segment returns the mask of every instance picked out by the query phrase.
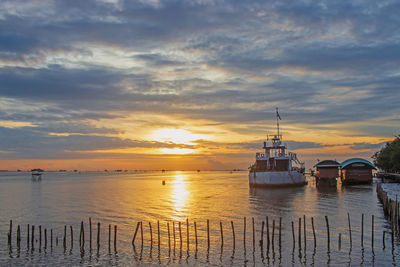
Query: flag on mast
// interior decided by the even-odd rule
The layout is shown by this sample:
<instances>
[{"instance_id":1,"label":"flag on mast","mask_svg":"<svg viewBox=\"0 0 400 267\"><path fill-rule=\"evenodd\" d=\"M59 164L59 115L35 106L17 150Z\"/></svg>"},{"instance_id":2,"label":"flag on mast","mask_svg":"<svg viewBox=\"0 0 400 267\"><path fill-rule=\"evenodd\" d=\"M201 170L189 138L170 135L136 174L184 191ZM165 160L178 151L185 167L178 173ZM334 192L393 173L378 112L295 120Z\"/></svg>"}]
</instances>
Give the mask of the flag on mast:
<instances>
[{"instance_id":1,"label":"flag on mast","mask_svg":"<svg viewBox=\"0 0 400 267\"><path fill-rule=\"evenodd\" d=\"M276 115L279 120L281 120L281 118L278 112L278 108L276 108Z\"/></svg>"}]
</instances>

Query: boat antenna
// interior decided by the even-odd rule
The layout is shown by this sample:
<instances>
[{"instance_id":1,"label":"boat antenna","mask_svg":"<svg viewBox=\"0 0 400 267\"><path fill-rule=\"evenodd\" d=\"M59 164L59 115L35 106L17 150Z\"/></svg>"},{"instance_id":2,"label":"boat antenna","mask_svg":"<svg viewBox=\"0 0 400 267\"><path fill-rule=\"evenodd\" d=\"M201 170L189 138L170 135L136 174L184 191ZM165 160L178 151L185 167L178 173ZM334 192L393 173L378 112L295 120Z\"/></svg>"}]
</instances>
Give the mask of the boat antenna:
<instances>
[{"instance_id":1,"label":"boat antenna","mask_svg":"<svg viewBox=\"0 0 400 267\"><path fill-rule=\"evenodd\" d=\"M281 118L278 111L278 108L276 108L276 113L277 127L277 134L278 138L280 138L279 135L279 120L281 120Z\"/></svg>"}]
</instances>

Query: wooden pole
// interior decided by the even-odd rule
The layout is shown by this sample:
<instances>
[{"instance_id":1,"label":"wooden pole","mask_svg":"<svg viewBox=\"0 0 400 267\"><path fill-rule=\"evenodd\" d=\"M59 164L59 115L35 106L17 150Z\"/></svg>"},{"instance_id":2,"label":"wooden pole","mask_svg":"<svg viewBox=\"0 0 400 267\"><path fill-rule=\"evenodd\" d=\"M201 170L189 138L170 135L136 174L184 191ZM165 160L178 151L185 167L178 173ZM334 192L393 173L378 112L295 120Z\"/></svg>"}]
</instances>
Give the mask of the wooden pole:
<instances>
[{"instance_id":1,"label":"wooden pole","mask_svg":"<svg viewBox=\"0 0 400 267\"><path fill-rule=\"evenodd\" d=\"M292 220L291 224L292 228L292 233L293 247L293 251L295 247L295 234L294 227L294 223Z\"/></svg>"},{"instance_id":2,"label":"wooden pole","mask_svg":"<svg viewBox=\"0 0 400 267\"><path fill-rule=\"evenodd\" d=\"M372 215L372 220L371 229L372 227L371 232L371 245L373 250L374 246L374 215Z\"/></svg>"},{"instance_id":3,"label":"wooden pole","mask_svg":"<svg viewBox=\"0 0 400 267\"><path fill-rule=\"evenodd\" d=\"M160 233L159 220L157 220L157 227L158 241L158 248L160 248Z\"/></svg>"},{"instance_id":4,"label":"wooden pole","mask_svg":"<svg viewBox=\"0 0 400 267\"><path fill-rule=\"evenodd\" d=\"M235 249L235 234L234 225L233 221L231 221L231 225L233 238L232 241L233 239L233 249Z\"/></svg>"},{"instance_id":5,"label":"wooden pole","mask_svg":"<svg viewBox=\"0 0 400 267\"><path fill-rule=\"evenodd\" d=\"M307 216L303 215L303 228L304 233L303 235L304 245L304 249L305 251L307 246L306 241L307 241L306 234L306 217Z\"/></svg>"},{"instance_id":6,"label":"wooden pole","mask_svg":"<svg viewBox=\"0 0 400 267\"><path fill-rule=\"evenodd\" d=\"M29 248L30 238L30 224L27 224L27 248Z\"/></svg>"},{"instance_id":7,"label":"wooden pole","mask_svg":"<svg viewBox=\"0 0 400 267\"><path fill-rule=\"evenodd\" d=\"M42 227L43 226L39 225L39 248L43 247L42 246Z\"/></svg>"},{"instance_id":8,"label":"wooden pole","mask_svg":"<svg viewBox=\"0 0 400 267\"><path fill-rule=\"evenodd\" d=\"M299 217L298 224L299 225L298 232L298 237L299 249L301 249L301 217Z\"/></svg>"},{"instance_id":9,"label":"wooden pole","mask_svg":"<svg viewBox=\"0 0 400 267\"><path fill-rule=\"evenodd\" d=\"M63 244L64 251L66 248L66 233L67 229L66 231L67 227L65 224L64 229Z\"/></svg>"},{"instance_id":10,"label":"wooden pole","mask_svg":"<svg viewBox=\"0 0 400 267\"><path fill-rule=\"evenodd\" d=\"M53 229L50 229L50 245L52 249L53 247Z\"/></svg>"},{"instance_id":11,"label":"wooden pole","mask_svg":"<svg viewBox=\"0 0 400 267\"><path fill-rule=\"evenodd\" d=\"M282 223L282 217L280 217L279 220L279 247L281 250L281 237Z\"/></svg>"},{"instance_id":12,"label":"wooden pole","mask_svg":"<svg viewBox=\"0 0 400 267\"><path fill-rule=\"evenodd\" d=\"M328 216L325 216L326 225L327 229L327 237L328 251L330 248L330 238L329 225Z\"/></svg>"},{"instance_id":13,"label":"wooden pole","mask_svg":"<svg viewBox=\"0 0 400 267\"><path fill-rule=\"evenodd\" d=\"M252 244L253 242L253 250L255 250L255 226L254 217L252 217L252 232L253 236L251 237L253 237L252 242L253 240Z\"/></svg>"},{"instance_id":14,"label":"wooden pole","mask_svg":"<svg viewBox=\"0 0 400 267\"><path fill-rule=\"evenodd\" d=\"M338 249L341 250L341 233L339 233L338 242Z\"/></svg>"},{"instance_id":15,"label":"wooden pole","mask_svg":"<svg viewBox=\"0 0 400 267\"><path fill-rule=\"evenodd\" d=\"M176 240L175 227L175 223L173 220L173 237L174 251L175 251L176 244Z\"/></svg>"},{"instance_id":16,"label":"wooden pole","mask_svg":"<svg viewBox=\"0 0 400 267\"><path fill-rule=\"evenodd\" d=\"M144 238L143 233L143 224L141 220L140 224L141 236L141 246L143 247Z\"/></svg>"},{"instance_id":17,"label":"wooden pole","mask_svg":"<svg viewBox=\"0 0 400 267\"><path fill-rule=\"evenodd\" d=\"M350 247L352 247L352 235L351 226L350 217L349 213L347 213L348 217L349 232L350 243Z\"/></svg>"},{"instance_id":18,"label":"wooden pole","mask_svg":"<svg viewBox=\"0 0 400 267\"><path fill-rule=\"evenodd\" d=\"M152 229L151 222L149 222L149 226L150 238L151 248L153 244L153 240Z\"/></svg>"},{"instance_id":19,"label":"wooden pole","mask_svg":"<svg viewBox=\"0 0 400 267\"><path fill-rule=\"evenodd\" d=\"M32 233L31 238L31 246L33 250L34 247L34 238L35 226L33 225L32 224L31 235ZM66 225L65 228L66 230Z\"/></svg>"},{"instance_id":20,"label":"wooden pole","mask_svg":"<svg viewBox=\"0 0 400 267\"><path fill-rule=\"evenodd\" d=\"M170 229L169 222L167 221L168 235L168 244L169 252L171 250L170 235Z\"/></svg>"},{"instance_id":21,"label":"wooden pole","mask_svg":"<svg viewBox=\"0 0 400 267\"><path fill-rule=\"evenodd\" d=\"M134 244L139 227L140 223L141 222L137 222L137 224L134 235L132 240L132 244L134 247ZM150 225L150 232L151 230L151 223Z\"/></svg>"},{"instance_id":22,"label":"wooden pole","mask_svg":"<svg viewBox=\"0 0 400 267\"><path fill-rule=\"evenodd\" d=\"M315 233L314 222L313 217L311 217L312 228L314 241L314 248L316 248L316 237Z\"/></svg>"},{"instance_id":23,"label":"wooden pole","mask_svg":"<svg viewBox=\"0 0 400 267\"><path fill-rule=\"evenodd\" d=\"M261 231L260 242L260 246L263 247L263 240L264 230L264 226L265 222L263 220L262 222Z\"/></svg>"},{"instance_id":24,"label":"wooden pole","mask_svg":"<svg viewBox=\"0 0 400 267\"><path fill-rule=\"evenodd\" d=\"M269 219L267 215L266 217L266 224L267 240L267 250L269 250L270 243L270 239L269 226Z\"/></svg>"},{"instance_id":25,"label":"wooden pole","mask_svg":"<svg viewBox=\"0 0 400 267\"><path fill-rule=\"evenodd\" d=\"M364 215L362 212L361 230L361 246L363 247L364 230Z\"/></svg>"},{"instance_id":26,"label":"wooden pole","mask_svg":"<svg viewBox=\"0 0 400 267\"><path fill-rule=\"evenodd\" d=\"M273 220L272 229L272 240L271 245L272 243L272 248L274 251L274 244L275 230L275 220Z\"/></svg>"},{"instance_id":27,"label":"wooden pole","mask_svg":"<svg viewBox=\"0 0 400 267\"><path fill-rule=\"evenodd\" d=\"M385 233L387 232L383 231L383 236L382 240L383 244L383 251L385 248Z\"/></svg>"},{"instance_id":28,"label":"wooden pole","mask_svg":"<svg viewBox=\"0 0 400 267\"><path fill-rule=\"evenodd\" d=\"M92 224L91 217L89 217L89 244L91 250L92 248Z\"/></svg>"},{"instance_id":29,"label":"wooden pole","mask_svg":"<svg viewBox=\"0 0 400 267\"><path fill-rule=\"evenodd\" d=\"M245 248L246 246L246 223L247 225L246 221L246 217L244 217L243 232L244 240L243 238L244 246Z\"/></svg>"},{"instance_id":30,"label":"wooden pole","mask_svg":"<svg viewBox=\"0 0 400 267\"><path fill-rule=\"evenodd\" d=\"M109 229L108 234L108 250L110 251L111 236L111 224L109 224L108 231Z\"/></svg>"},{"instance_id":31,"label":"wooden pole","mask_svg":"<svg viewBox=\"0 0 400 267\"><path fill-rule=\"evenodd\" d=\"M117 249L117 225L114 225L114 251L118 250ZM141 224L142 226L142 223ZM143 232L142 233L143 235Z\"/></svg>"},{"instance_id":32,"label":"wooden pole","mask_svg":"<svg viewBox=\"0 0 400 267\"><path fill-rule=\"evenodd\" d=\"M197 233L197 229L196 220L194 223L195 234L195 238L196 248L197 250L198 242Z\"/></svg>"},{"instance_id":33,"label":"wooden pole","mask_svg":"<svg viewBox=\"0 0 400 267\"><path fill-rule=\"evenodd\" d=\"M182 237L181 222L181 221L178 222L179 226L179 230L180 244L180 250L182 250L182 244L183 242Z\"/></svg>"},{"instance_id":34,"label":"wooden pole","mask_svg":"<svg viewBox=\"0 0 400 267\"><path fill-rule=\"evenodd\" d=\"M100 244L100 228L101 226L99 221L98 224L97 231L98 229L97 234L97 247L99 250Z\"/></svg>"},{"instance_id":35,"label":"wooden pole","mask_svg":"<svg viewBox=\"0 0 400 267\"><path fill-rule=\"evenodd\" d=\"M18 225L17 228L17 245L19 249L20 247L21 236L20 229L20 225Z\"/></svg>"},{"instance_id":36,"label":"wooden pole","mask_svg":"<svg viewBox=\"0 0 400 267\"><path fill-rule=\"evenodd\" d=\"M73 247L73 228L74 227L70 226L70 230L71 242L71 250Z\"/></svg>"},{"instance_id":37,"label":"wooden pole","mask_svg":"<svg viewBox=\"0 0 400 267\"><path fill-rule=\"evenodd\" d=\"M11 247L12 237L12 220L10 220L9 229L8 239L8 243Z\"/></svg>"},{"instance_id":38,"label":"wooden pole","mask_svg":"<svg viewBox=\"0 0 400 267\"><path fill-rule=\"evenodd\" d=\"M221 240L221 246L222 248L224 244L223 229L222 223L220 220L220 226Z\"/></svg>"},{"instance_id":39,"label":"wooden pole","mask_svg":"<svg viewBox=\"0 0 400 267\"><path fill-rule=\"evenodd\" d=\"M189 251L190 238L189 237L189 221L187 217L186 221L187 235L187 251Z\"/></svg>"},{"instance_id":40,"label":"wooden pole","mask_svg":"<svg viewBox=\"0 0 400 267\"><path fill-rule=\"evenodd\" d=\"M44 232L45 245L44 248L47 249L47 230L45 227ZM18 232L19 230L19 225L18 227Z\"/></svg>"},{"instance_id":41,"label":"wooden pole","mask_svg":"<svg viewBox=\"0 0 400 267\"><path fill-rule=\"evenodd\" d=\"M85 243L85 236L84 223L85 222L81 221L82 236L82 249L84 249Z\"/></svg>"},{"instance_id":42,"label":"wooden pole","mask_svg":"<svg viewBox=\"0 0 400 267\"><path fill-rule=\"evenodd\" d=\"M210 242L209 227L209 219L207 219L207 240L208 250L210 247Z\"/></svg>"}]
</instances>

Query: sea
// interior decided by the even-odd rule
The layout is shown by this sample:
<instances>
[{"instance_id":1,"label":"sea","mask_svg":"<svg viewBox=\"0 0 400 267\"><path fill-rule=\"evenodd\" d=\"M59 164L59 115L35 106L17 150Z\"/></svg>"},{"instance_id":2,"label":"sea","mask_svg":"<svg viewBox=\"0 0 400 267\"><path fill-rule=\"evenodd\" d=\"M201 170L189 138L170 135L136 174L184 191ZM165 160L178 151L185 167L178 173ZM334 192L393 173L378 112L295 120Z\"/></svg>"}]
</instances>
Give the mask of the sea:
<instances>
[{"instance_id":1,"label":"sea","mask_svg":"<svg viewBox=\"0 0 400 267\"><path fill-rule=\"evenodd\" d=\"M161 265L178 266L396 266L400 260L399 239L392 232L390 225L384 216L381 204L376 195L376 180L370 185L359 185L343 187L339 183L336 188L317 188L313 177L307 177L308 184L302 187L273 189L261 188L249 188L248 173L244 171L135 171L131 172L44 172L40 181L32 179L30 172L0 172L0 266L157 266ZM395 186L385 185L394 197L400 189ZM17 245L17 229L20 225L21 242ZM31 226L35 225L35 233L32 247ZM90 242L89 217L92 225L92 241ZM8 239L12 219L11 245ZM28 223L30 230L30 239L26 240ZM84 229L84 238L80 239L82 224ZM115 227L117 227L115 246L114 241ZM98 232L100 242L97 246ZM49 237L52 230L53 240ZM66 233L64 246L64 228ZM43 230L40 236L39 227Z\"/></svg>"}]
</instances>

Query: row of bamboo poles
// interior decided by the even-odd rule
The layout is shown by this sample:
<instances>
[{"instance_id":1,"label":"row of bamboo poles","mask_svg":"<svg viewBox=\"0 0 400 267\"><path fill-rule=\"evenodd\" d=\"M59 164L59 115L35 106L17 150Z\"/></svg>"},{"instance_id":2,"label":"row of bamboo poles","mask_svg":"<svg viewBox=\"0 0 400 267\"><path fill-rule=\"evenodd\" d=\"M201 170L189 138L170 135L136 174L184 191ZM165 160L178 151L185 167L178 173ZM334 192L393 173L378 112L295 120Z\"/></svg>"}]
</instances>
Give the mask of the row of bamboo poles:
<instances>
[{"instance_id":1,"label":"row of bamboo poles","mask_svg":"<svg viewBox=\"0 0 400 267\"><path fill-rule=\"evenodd\" d=\"M274 251L276 245L281 251L282 241L282 216L279 220L271 219L267 215L264 222L262 221L260 226L256 225L254 218L251 218L252 234L251 238L253 250L255 249L257 241L262 250L266 246L266 252ZM182 227L183 223L186 230L186 250L189 251L190 243L190 228L193 227L194 235L194 244L197 252L198 244L198 239L197 222L195 221L191 224L187 218L185 223L180 222L166 222L168 237L168 249L176 249L179 241L179 249L182 251L184 243L183 237L184 233ZM48 236L48 230L39 225L38 230L38 237L35 238L35 225L28 224L26 228L26 247L34 249L36 243L38 243L38 248L53 248L53 229L49 229L50 234ZM297 246L296 241L295 221L291 221L292 246L294 251L296 246L301 250L303 245L305 251L307 247L307 231L306 214L302 217L298 218ZM223 224L220 220L219 224L220 240L221 249L224 245L224 234L230 230L232 238L232 248L235 249L236 245L236 235L234 222L230 220L230 228L224 230ZM141 221L136 224L131 243L134 248L136 243L140 241L142 247L144 242L144 225ZM101 243L100 237L101 229L101 223L97 222L97 228L93 230L91 217L89 219L89 247L92 251L92 246L93 234L97 231L96 245L98 251ZM156 228L156 232L157 244L153 237L153 225L148 221L148 229L151 248L155 242L160 250L161 242L160 221L157 221ZM108 224L108 249L111 250L111 243L113 243L114 250L117 251L117 225ZM62 239L62 245L65 251L67 244L67 238L70 239L70 247L73 248L74 240L74 230L72 226L69 227L69 238L67 228L65 224ZM79 247L82 252L85 248L85 226L83 220L80 225L79 240ZM328 216L325 216L326 232L326 245L329 252L331 245L331 236ZM352 235L352 230L350 218L350 214L348 212L348 238L349 246L351 249L353 244ZM313 238L313 244L314 250L317 246L317 237L315 232L314 219L312 216L310 219ZM246 249L247 220L245 216L243 219L243 247ZM361 215L361 236L360 245L364 248L364 214ZM208 252L210 248L210 221L206 220L207 247ZM371 248L374 249L374 214L371 217ZM21 248L21 226L17 225L16 242L17 247ZM8 235L8 244L11 249L12 244L13 228L12 220L10 220L10 227ZM341 250L342 238L342 233L338 233L338 249ZM260 227L260 235L256 241L256 227ZM383 231L383 249L385 249L385 231ZM57 236L54 241L57 247L59 243L59 238ZM393 233L392 235L392 249L393 247ZM140 232L140 240L138 238Z\"/></svg>"},{"instance_id":2,"label":"row of bamboo poles","mask_svg":"<svg viewBox=\"0 0 400 267\"><path fill-rule=\"evenodd\" d=\"M400 235L400 205L397 199L397 194L395 199L390 198L387 193L383 189L381 183L378 183L376 188L377 194L378 197L383 206L383 209L384 213L391 225L392 231L391 230L392 235L397 234L395 235Z\"/></svg>"}]
</instances>

